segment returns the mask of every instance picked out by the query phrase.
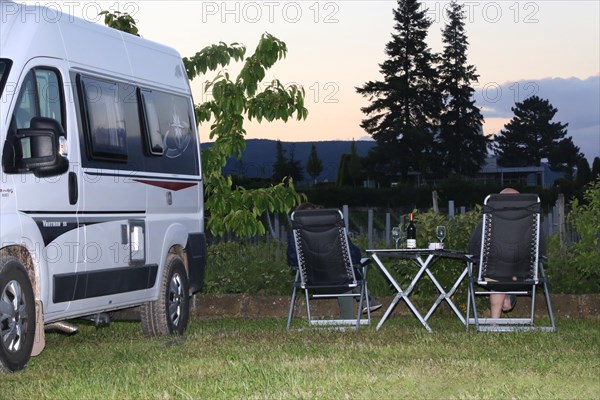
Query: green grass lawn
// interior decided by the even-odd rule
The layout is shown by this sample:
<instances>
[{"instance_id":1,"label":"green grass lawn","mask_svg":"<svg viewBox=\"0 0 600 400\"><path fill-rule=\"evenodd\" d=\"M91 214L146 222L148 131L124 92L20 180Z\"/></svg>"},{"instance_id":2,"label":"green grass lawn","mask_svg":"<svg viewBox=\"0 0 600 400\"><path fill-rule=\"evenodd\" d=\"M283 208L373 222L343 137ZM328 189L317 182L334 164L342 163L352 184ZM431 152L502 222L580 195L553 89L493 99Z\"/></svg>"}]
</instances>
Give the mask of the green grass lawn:
<instances>
[{"instance_id":1,"label":"green grass lawn","mask_svg":"<svg viewBox=\"0 0 600 400\"><path fill-rule=\"evenodd\" d=\"M373 326L356 331L284 331L285 320L244 320L240 319L191 321L185 340L176 338L145 339L137 322L114 322L100 329L82 322L80 332L72 336L55 333L47 333L47 347L41 355L32 359L24 371L0 376L0 392L5 399L293 399L301 398L310 399L488 399L600 399L600 322L558 319L558 332L469 333L452 317L437 317L431 321L434 333L427 333L413 317L391 319L377 332Z\"/></svg>"}]
</instances>

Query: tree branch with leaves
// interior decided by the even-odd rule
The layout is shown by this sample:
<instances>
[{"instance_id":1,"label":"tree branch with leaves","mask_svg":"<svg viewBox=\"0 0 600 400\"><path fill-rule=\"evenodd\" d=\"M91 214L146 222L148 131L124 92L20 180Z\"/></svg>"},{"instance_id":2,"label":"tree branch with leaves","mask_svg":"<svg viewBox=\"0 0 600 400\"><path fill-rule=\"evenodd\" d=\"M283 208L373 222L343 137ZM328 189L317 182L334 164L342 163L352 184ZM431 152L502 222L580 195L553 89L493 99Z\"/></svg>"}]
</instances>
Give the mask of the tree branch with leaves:
<instances>
[{"instance_id":1,"label":"tree branch with leaves","mask_svg":"<svg viewBox=\"0 0 600 400\"><path fill-rule=\"evenodd\" d=\"M231 232L240 237L246 237L265 234L265 227L260 217L266 212L287 212L302 200L296 191L291 178L285 178L279 183L268 188L247 190L242 187L233 187L231 176L223 176L222 169L226 166L228 157L240 158L245 148L245 122L255 120L259 122L281 120L285 122L292 118L303 121L309 113L304 106L305 91L302 87L295 85L283 86L279 80L273 80L262 91L258 90L260 83L265 79L267 70L287 55L286 43L266 32L261 38L253 54L246 58L246 46L236 43L228 45L222 42L206 47L192 56L182 58L190 81L209 72L223 69L233 62L245 62L237 77L232 77L226 72L222 71L206 85L205 91L211 90L213 99L195 106L196 119L201 125L210 123L209 138L215 140L211 147L202 151L202 163L205 194L205 209L209 217L207 227L215 236ZM120 23L124 15L114 15L104 11L106 25L131 33L137 34L136 22L130 17L129 24Z\"/></svg>"}]
</instances>

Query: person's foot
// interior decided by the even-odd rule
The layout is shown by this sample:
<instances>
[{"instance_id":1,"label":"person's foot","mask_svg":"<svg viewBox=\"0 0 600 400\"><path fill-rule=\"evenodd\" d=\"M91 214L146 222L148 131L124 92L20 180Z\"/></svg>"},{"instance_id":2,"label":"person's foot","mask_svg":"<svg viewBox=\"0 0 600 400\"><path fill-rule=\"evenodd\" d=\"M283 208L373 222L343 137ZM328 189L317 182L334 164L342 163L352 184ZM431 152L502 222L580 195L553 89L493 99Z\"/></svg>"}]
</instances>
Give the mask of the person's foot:
<instances>
[{"instance_id":1,"label":"person's foot","mask_svg":"<svg viewBox=\"0 0 600 400\"><path fill-rule=\"evenodd\" d=\"M502 310L505 314L513 310L517 302L517 298L516 294L509 294L511 295L507 295L505 299L503 305Z\"/></svg>"},{"instance_id":2,"label":"person's foot","mask_svg":"<svg viewBox=\"0 0 600 400\"><path fill-rule=\"evenodd\" d=\"M370 298L369 301L369 305L368 309L367 306L364 306L362 312L364 314L366 314L368 310L371 312L375 311L382 307L382 303L377 300L378 299Z\"/></svg>"}]
</instances>

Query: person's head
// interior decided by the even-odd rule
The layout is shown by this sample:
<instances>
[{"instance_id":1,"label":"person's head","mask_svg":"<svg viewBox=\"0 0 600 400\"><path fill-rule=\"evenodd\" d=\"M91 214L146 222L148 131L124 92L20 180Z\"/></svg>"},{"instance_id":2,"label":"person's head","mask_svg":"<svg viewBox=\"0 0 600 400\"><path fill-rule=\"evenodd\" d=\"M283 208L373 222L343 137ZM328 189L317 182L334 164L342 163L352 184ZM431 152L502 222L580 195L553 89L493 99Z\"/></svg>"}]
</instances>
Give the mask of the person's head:
<instances>
[{"instance_id":1,"label":"person's head","mask_svg":"<svg viewBox=\"0 0 600 400\"><path fill-rule=\"evenodd\" d=\"M321 206L308 202L303 202L296 207L296 210L312 210L321 208Z\"/></svg>"},{"instance_id":2,"label":"person's head","mask_svg":"<svg viewBox=\"0 0 600 400\"><path fill-rule=\"evenodd\" d=\"M502 190L501 190L500 194L519 194L519 191L513 188L506 188Z\"/></svg>"}]
</instances>

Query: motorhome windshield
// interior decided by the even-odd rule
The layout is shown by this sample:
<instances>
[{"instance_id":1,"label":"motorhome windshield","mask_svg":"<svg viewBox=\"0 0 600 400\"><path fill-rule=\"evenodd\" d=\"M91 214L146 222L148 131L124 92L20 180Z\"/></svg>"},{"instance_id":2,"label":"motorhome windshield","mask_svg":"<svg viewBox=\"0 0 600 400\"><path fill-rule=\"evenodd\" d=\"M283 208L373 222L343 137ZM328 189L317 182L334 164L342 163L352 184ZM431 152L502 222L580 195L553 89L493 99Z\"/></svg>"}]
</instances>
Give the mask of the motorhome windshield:
<instances>
[{"instance_id":1,"label":"motorhome windshield","mask_svg":"<svg viewBox=\"0 0 600 400\"><path fill-rule=\"evenodd\" d=\"M10 60L4 59L0 59L0 95L2 95L4 87L5 84L8 77L8 75L11 63Z\"/></svg>"}]
</instances>

